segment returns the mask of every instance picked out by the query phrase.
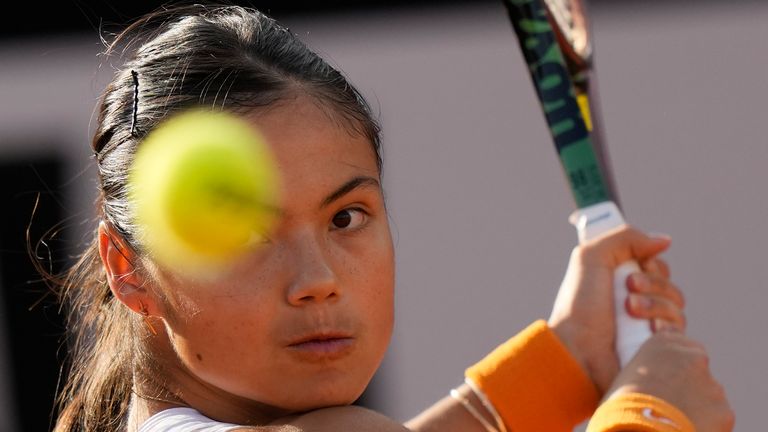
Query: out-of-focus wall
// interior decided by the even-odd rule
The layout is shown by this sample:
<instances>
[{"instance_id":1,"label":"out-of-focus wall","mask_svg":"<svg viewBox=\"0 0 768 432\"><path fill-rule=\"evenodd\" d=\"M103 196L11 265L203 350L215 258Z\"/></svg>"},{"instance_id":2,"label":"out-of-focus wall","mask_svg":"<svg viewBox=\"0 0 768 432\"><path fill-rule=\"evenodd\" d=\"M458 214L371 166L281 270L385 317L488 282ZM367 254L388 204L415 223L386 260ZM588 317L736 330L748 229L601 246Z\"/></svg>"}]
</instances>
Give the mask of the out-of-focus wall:
<instances>
[{"instance_id":1,"label":"out-of-focus wall","mask_svg":"<svg viewBox=\"0 0 768 432\"><path fill-rule=\"evenodd\" d=\"M386 13L373 16L295 17L286 24L350 76L380 113L384 128L385 184L397 249L397 323L393 344L377 380L375 400L383 412L404 421L460 383L464 368L533 320L547 316L576 236L566 221L571 202L503 7L484 6ZM761 272L768 240L768 195L765 191L768 148L762 131L768 118L768 49L768 4L746 3L738 8L708 4L691 10L599 5L593 8L600 86L611 156L628 219L643 229L671 233L674 247L667 255L675 280L687 291L690 334L708 345L715 374L724 384L737 413L737 430L759 430L763 423L760 409L768 399L768 378L761 372L768 359L763 304L768 303L767 287ZM77 175L88 166L91 115L110 68L106 64L97 73L99 44L94 34L91 39L43 40L0 46L0 159L36 152L63 152L69 159L69 176L81 193L70 198L76 223L92 218L93 170ZM9 146L11 142L50 142L54 136L59 148Z\"/></svg>"},{"instance_id":2,"label":"out-of-focus wall","mask_svg":"<svg viewBox=\"0 0 768 432\"><path fill-rule=\"evenodd\" d=\"M95 171L91 166L90 140L97 114L96 109L98 97L114 71L112 65L98 55L104 49L95 33L90 37L73 37L15 40L0 45L0 158L5 160L28 159L53 155L60 156L67 164L65 177L71 179L67 187L82 192L68 197L66 213L78 219L73 223L81 233L87 230L80 222L93 217L93 204L95 197ZM81 235L75 235L77 241L81 241Z\"/></svg>"}]
</instances>

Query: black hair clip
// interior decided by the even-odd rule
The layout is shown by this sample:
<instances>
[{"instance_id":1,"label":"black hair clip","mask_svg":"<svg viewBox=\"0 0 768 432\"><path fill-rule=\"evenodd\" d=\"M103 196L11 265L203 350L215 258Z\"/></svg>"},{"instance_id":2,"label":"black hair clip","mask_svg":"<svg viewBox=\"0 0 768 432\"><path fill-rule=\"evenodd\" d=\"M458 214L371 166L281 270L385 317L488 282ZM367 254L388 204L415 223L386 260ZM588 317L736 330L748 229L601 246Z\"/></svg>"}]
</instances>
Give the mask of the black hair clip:
<instances>
[{"instance_id":1,"label":"black hair clip","mask_svg":"<svg viewBox=\"0 0 768 432\"><path fill-rule=\"evenodd\" d=\"M139 97L139 83L138 74L135 70L131 70L133 80L134 88L134 97L132 114L131 133L133 137L137 137L136 130L137 116Z\"/></svg>"}]
</instances>

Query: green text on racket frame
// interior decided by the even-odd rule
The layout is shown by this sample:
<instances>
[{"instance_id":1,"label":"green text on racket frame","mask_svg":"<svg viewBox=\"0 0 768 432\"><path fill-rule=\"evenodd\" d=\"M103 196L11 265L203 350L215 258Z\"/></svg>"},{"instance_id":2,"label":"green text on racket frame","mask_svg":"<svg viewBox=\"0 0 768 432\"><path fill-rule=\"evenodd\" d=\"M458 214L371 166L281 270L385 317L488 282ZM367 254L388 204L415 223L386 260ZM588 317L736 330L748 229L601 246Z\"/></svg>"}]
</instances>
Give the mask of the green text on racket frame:
<instances>
[{"instance_id":1,"label":"green text on racket frame","mask_svg":"<svg viewBox=\"0 0 768 432\"><path fill-rule=\"evenodd\" d=\"M539 98L562 165L578 208L582 208L612 199L598 163L590 137L576 99L573 85L565 61L550 23L542 0L504 0L506 5Z\"/></svg>"}]
</instances>

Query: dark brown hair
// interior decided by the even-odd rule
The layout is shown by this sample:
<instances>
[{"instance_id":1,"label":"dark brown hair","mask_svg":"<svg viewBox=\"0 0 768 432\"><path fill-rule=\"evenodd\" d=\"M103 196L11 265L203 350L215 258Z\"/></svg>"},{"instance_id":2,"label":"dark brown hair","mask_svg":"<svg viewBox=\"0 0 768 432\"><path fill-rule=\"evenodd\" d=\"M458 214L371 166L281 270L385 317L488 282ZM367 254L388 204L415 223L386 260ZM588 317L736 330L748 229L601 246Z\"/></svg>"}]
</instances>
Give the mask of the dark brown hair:
<instances>
[{"instance_id":1,"label":"dark brown hair","mask_svg":"<svg viewBox=\"0 0 768 432\"><path fill-rule=\"evenodd\" d=\"M170 114L193 107L205 107L243 113L301 95L308 95L324 108L330 118L344 125L350 133L362 135L370 141L380 171L381 167L379 128L362 96L340 73L308 48L287 29L256 10L235 6L207 6L195 5L163 10L141 18L117 36L107 49L107 54L127 53L128 59L105 90L100 107L97 128L92 144L99 175L98 217L111 225L131 247L142 250L136 239L136 227L126 188L127 176L135 153L143 138ZM133 389L133 370L141 360L142 329L137 317L112 296L99 255L97 235L64 279L60 296L68 311L67 323L70 360L68 378L59 396L60 414L54 431L108 431L125 429L126 416Z\"/></svg>"}]
</instances>

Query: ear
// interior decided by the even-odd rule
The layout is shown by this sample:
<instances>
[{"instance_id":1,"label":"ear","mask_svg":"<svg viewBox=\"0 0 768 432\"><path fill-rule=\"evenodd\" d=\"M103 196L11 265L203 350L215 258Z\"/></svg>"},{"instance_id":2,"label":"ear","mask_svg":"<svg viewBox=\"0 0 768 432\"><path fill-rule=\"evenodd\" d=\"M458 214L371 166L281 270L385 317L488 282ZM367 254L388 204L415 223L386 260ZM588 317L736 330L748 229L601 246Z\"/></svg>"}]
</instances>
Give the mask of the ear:
<instances>
[{"instance_id":1,"label":"ear","mask_svg":"<svg viewBox=\"0 0 768 432\"><path fill-rule=\"evenodd\" d=\"M139 257L112 225L103 221L98 226L99 252L105 271L109 287L115 297L130 309L143 315L157 315L158 309L155 297L146 286L146 282L135 266Z\"/></svg>"}]
</instances>

